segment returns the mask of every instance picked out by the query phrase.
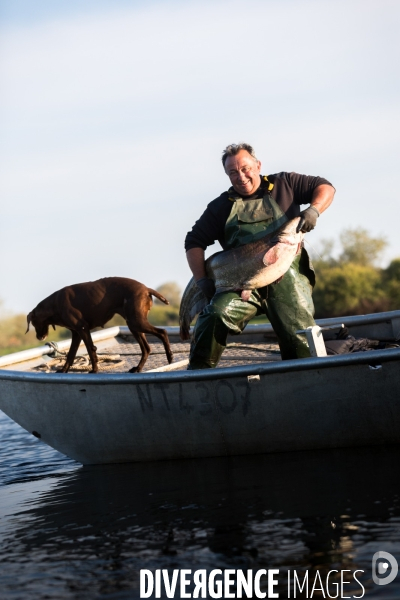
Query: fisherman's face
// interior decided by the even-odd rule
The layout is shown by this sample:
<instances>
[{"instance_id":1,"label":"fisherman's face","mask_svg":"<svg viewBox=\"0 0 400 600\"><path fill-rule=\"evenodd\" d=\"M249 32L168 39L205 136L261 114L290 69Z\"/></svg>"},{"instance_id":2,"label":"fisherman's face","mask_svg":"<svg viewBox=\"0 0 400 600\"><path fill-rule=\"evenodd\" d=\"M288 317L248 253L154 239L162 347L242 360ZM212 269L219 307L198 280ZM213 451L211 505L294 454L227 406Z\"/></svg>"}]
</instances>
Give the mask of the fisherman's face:
<instances>
[{"instance_id":1,"label":"fisherman's face","mask_svg":"<svg viewBox=\"0 0 400 600\"><path fill-rule=\"evenodd\" d=\"M241 150L234 156L229 156L225 163L225 171L229 178L235 190L242 196L248 196L253 194L257 190L261 183L260 178L261 162L256 160L245 150Z\"/></svg>"}]
</instances>

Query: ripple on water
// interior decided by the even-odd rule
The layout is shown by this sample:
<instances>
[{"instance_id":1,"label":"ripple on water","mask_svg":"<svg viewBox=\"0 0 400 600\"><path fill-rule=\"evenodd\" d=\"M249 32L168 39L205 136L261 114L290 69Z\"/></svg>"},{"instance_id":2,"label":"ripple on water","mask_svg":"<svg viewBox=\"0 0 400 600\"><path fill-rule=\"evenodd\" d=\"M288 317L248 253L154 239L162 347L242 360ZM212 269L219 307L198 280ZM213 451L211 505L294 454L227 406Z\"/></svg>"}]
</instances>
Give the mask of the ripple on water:
<instances>
[{"instance_id":1,"label":"ripple on water","mask_svg":"<svg viewBox=\"0 0 400 600\"><path fill-rule=\"evenodd\" d=\"M317 570L325 574L332 569L364 569L367 597L400 598L400 585L395 583L379 589L371 581L371 558L377 550L389 551L400 560L399 448L377 448L135 464L83 467L50 448L1 415L0 476L0 597L21 600L39 599L76 600L138 598L139 569L245 569L279 568L282 575L289 569L303 573L308 568L311 578ZM282 598L288 597L283 583L278 589Z\"/></svg>"},{"instance_id":2,"label":"ripple on water","mask_svg":"<svg viewBox=\"0 0 400 600\"><path fill-rule=\"evenodd\" d=\"M79 468L79 464L53 449L23 429L0 410L0 486L54 476L59 476Z\"/></svg>"}]
</instances>

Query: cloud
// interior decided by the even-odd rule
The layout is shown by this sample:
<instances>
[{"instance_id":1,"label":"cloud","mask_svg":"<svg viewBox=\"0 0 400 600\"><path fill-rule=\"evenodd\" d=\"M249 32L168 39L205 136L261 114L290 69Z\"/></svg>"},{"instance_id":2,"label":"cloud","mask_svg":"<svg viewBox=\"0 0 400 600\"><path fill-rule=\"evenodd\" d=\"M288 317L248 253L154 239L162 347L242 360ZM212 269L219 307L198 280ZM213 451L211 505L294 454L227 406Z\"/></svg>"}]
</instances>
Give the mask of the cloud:
<instances>
[{"instance_id":1,"label":"cloud","mask_svg":"<svg viewBox=\"0 0 400 600\"><path fill-rule=\"evenodd\" d=\"M203 98L208 95L260 95L271 98L283 96L287 92L311 95L329 87L333 92L338 83L350 83L349 94L355 85L366 85L365 75L371 72L371 66L380 62L381 67L374 72L370 93L374 94L376 83L382 76L382 55L388 60L391 46L390 23L385 26L385 38L380 39L380 44L371 44L371 35L379 36L381 3L347 2L347 18L343 19L340 8L346 5L342 1L334 4L313 1L297 2L271 2L249 0L244 10L242 3L224 1L152 6L106 14L102 13L61 20L48 21L5 33L4 40L3 76L7 82L6 101L16 107L61 111L95 109L132 102L139 103L155 100L158 95L166 100L196 94Z\"/></svg>"}]
</instances>

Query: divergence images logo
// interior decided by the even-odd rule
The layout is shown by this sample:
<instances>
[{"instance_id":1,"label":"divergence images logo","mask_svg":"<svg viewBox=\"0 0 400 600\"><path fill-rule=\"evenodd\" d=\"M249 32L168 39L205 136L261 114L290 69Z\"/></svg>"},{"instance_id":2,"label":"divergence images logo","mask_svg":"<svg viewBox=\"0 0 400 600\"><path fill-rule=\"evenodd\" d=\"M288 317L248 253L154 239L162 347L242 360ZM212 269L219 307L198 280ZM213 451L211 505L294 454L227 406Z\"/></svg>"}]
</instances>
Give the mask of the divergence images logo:
<instances>
[{"instance_id":1,"label":"divergence images logo","mask_svg":"<svg viewBox=\"0 0 400 600\"><path fill-rule=\"evenodd\" d=\"M378 585L386 585L392 582L396 577L398 573L398 564L394 556L387 552L379 551L374 554L372 561L372 575L374 583ZM381 575L388 573L389 566L391 567L391 571L387 576L383 577L378 577L378 574Z\"/></svg>"}]
</instances>

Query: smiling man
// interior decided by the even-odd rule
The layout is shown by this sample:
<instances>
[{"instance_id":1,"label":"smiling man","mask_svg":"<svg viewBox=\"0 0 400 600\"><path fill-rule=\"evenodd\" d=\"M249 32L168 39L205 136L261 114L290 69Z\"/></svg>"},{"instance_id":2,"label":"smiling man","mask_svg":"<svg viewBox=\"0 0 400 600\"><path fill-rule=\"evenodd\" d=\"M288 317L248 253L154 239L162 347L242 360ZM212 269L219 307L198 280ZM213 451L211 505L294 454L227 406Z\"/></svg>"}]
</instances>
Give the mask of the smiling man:
<instances>
[{"instance_id":1,"label":"smiling man","mask_svg":"<svg viewBox=\"0 0 400 600\"><path fill-rule=\"evenodd\" d=\"M253 149L248 143L227 145L222 156L222 162L232 186L209 204L203 214L186 236L185 245L187 260L197 284L208 298L209 303L199 316L196 324L191 347L189 369L215 368L225 347L228 333L240 333L252 317L266 313L278 338L282 359L302 358L311 356L304 336L296 335L296 331L314 325L314 309L311 292L316 278L306 250L302 247L286 273L278 282L252 292L249 302L241 300L240 292L226 292L215 294L214 282L206 276L204 250L218 240L224 250L250 243L277 229L288 220L301 216L299 227L303 232L311 231L316 225L318 217L331 205L335 191L331 184L324 178L284 172L266 176L261 176L261 163L257 158ZM299 208L302 204L310 204L304 211Z\"/></svg>"}]
</instances>

